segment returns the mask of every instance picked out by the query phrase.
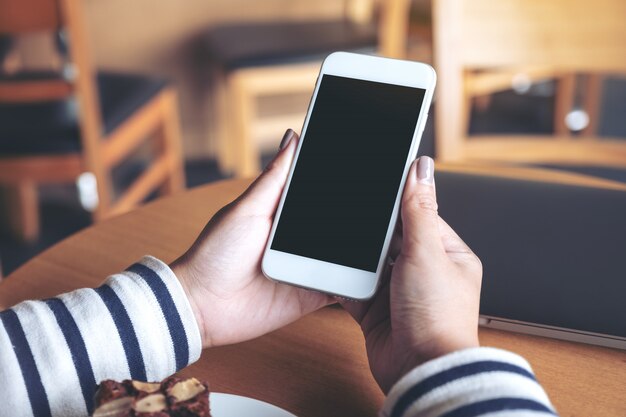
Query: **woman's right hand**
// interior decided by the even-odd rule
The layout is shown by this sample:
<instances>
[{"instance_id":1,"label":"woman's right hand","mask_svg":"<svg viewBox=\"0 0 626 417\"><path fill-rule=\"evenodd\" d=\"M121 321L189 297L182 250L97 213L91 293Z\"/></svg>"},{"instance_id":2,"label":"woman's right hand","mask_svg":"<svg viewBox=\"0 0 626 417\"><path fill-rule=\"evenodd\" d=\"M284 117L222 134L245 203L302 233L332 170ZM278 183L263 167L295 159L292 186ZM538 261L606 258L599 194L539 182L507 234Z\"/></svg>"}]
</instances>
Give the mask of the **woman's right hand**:
<instances>
[{"instance_id":1,"label":"woman's right hand","mask_svg":"<svg viewBox=\"0 0 626 417\"><path fill-rule=\"evenodd\" d=\"M480 260L452 229L438 215L434 179L434 161L429 157L420 157L410 169L403 195L401 212L402 226L396 239L400 239L399 252L393 264L388 266L382 286L372 300L362 303L343 301L342 305L360 324L365 336L368 356L372 373L384 392L388 391L399 379L415 367L427 361L454 351L479 346L477 334L482 267ZM395 256L392 243L391 257Z\"/></svg>"}]
</instances>

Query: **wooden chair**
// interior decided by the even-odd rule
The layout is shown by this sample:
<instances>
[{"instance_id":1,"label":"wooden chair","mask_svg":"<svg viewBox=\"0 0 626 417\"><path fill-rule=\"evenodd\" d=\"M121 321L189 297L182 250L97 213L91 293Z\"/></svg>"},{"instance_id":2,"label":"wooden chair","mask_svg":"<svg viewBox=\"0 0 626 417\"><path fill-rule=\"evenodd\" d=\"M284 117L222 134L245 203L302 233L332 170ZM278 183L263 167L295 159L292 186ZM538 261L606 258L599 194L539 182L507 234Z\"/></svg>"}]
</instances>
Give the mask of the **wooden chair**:
<instances>
[{"instance_id":1,"label":"wooden chair","mask_svg":"<svg viewBox=\"0 0 626 417\"><path fill-rule=\"evenodd\" d=\"M81 0L0 0L0 34L15 36L36 31L61 31L67 39L68 57L65 74L59 73L46 74L25 72L14 74L0 73L0 184L10 188L10 211L14 228L23 238L32 239L38 236L37 183L73 182L83 173L92 173L96 181L98 203L93 212L94 221L126 211L140 203L156 189L169 193L185 188L176 94L163 80L135 75L95 72L89 50ZM158 154L147 169L116 199L112 194L111 171L151 138L158 139L153 149Z\"/></svg>"},{"instance_id":2,"label":"wooden chair","mask_svg":"<svg viewBox=\"0 0 626 417\"><path fill-rule=\"evenodd\" d=\"M435 65L438 73L436 125L436 150L438 158L445 161L463 160L572 165L593 165L622 168L626 167L626 140L594 137L600 96L601 76L607 74L626 74L626 25L622 22L626 12L626 3L621 0L599 0L593 3L583 0L463 0L434 0L433 12ZM471 98L510 86L512 76L521 70L535 79L557 77L559 81L555 115L555 134L550 136L468 136L468 117ZM593 74L588 80L586 98L583 105L592 116L591 124L578 135L573 135L564 123L564 114L574 107L575 91L575 74Z\"/></svg>"},{"instance_id":3,"label":"wooden chair","mask_svg":"<svg viewBox=\"0 0 626 417\"><path fill-rule=\"evenodd\" d=\"M260 169L260 154L254 139L260 136L279 136L286 127L302 125L303 118L301 113L261 118L258 113L258 101L261 97L312 92L322 59L329 53L339 50L354 50L372 52L391 57L401 57L405 56L410 0L380 0L377 8L374 0L346 0L344 18L336 21L283 22L240 24L213 28L203 37L209 58L219 66L214 89L217 110L216 116L219 127L216 152L221 169L238 177L254 176Z\"/></svg>"}]
</instances>

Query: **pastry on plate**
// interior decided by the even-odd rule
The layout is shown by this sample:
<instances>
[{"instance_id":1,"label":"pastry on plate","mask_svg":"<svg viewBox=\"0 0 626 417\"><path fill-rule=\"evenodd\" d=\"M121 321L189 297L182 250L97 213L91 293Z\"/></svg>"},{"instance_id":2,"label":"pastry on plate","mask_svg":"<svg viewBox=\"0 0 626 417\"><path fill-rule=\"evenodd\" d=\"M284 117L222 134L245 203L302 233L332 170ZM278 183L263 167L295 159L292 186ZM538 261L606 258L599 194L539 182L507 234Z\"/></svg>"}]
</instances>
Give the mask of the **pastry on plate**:
<instances>
[{"instance_id":1,"label":"pastry on plate","mask_svg":"<svg viewBox=\"0 0 626 417\"><path fill-rule=\"evenodd\" d=\"M119 382L111 380L102 381L97 389L94 400L94 417L210 417L208 385L195 378L188 378L170 377L160 382L144 382L132 380L126 380Z\"/></svg>"}]
</instances>

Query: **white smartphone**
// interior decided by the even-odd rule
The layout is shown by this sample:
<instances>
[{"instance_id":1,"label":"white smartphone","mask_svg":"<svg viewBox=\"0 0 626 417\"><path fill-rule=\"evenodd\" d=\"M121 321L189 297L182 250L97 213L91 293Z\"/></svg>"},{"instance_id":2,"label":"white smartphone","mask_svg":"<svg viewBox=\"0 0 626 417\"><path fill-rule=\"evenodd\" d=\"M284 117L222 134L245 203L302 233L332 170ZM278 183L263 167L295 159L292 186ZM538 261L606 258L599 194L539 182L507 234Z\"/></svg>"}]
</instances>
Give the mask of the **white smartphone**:
<instances>
[{"instance_id":1,"label":"white smartphone","mask_svg":"<svg viewBox=\"0 0 626 417\"><path fill-rule=\"evenodd\" d=\"M427 64L342 52L336 52L328 56L323 63L304 123L295 159L280 201L262 261L262 270L267 277L273 280L356 300L369 299L375 294L386 259L390 242L398 216L402 192L410 165L415 158L427 117L436 81L435 70Z\"/></svg>"}]
</instances>

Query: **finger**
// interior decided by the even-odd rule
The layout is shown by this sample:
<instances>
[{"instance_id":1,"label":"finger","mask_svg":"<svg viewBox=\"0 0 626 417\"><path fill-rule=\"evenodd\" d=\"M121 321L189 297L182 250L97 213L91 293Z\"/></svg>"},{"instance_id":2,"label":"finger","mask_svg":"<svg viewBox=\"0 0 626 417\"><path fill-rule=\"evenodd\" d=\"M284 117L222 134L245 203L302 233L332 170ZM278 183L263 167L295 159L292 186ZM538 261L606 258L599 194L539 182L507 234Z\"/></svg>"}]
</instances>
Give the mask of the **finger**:
<instances>
[{"instance_id":1,"label":"finger","mask_svg":"<svg viewBox=\"0 0 626 417\"><path fill-rule=\"evenodd\" d=\"M381 282L381 286L377 289L376 293L370 300L360 301L352 300L341 297L335 297L336 301L354 318L356 322L362 326L366 317L370 314L373 308L381 304L380 298L382 297L389 296L383 293L389 289L389 278Z\"/></svg>"},{"instance_id":2,"label":"finger","mask_svg":"<svg viewBox=\"0 0 626 417\"><path fill-rule=\"evenodd\" d=\"M442 243L446 252L449 253L455 252L460 253L472 253L471 249L459 236L445 220L439 217L439 228L441 235Z\"/></svg>"},{"instance_id":3,"label":"finger","mask_svg":"<svg viewBox=\"0 0 626 417\"><path fill-rule=\"evenodd\" d=\"M343 309L347 311L354 319L358 323L360 324L372 303L372 300L362 302L358 301L345 299L346 298L336 297L337 302L341 305Z\"/></svg>"},{"instance_id":4,"label":"finger","mask_svg":"<svg viewBox=\"0 0 626 417\"><path fill-rule=\"evenodd\" d=\"M480 259L472 250L447 223L441 218L439 218L439 225L441 232L444 249L448 257L455 263L469 267L476 268L480 272L477 274L470 274L470 276L478 277L477 284L480 289L482 278L482 263Z\"/></svg>"},{"instance_id":5,"label":"finger","mask_svg":"<svg viewBox=\"0 0 626 417\"><path fill-rule=\"evenodd\" d=\"M384 291L389 288L391 277L391 273L393 268L391 264L386 263L383 270L380 283L375 294L371 299L364 301L357 301L335 296L335 300L361 325L364 318L368 312L381 296Z\"/></svg>"},{"instance_id":6,"label":"finger","mask_svg":"<svg viewBox=\"0 0 626 417\"><path fill-rule=\"evenodd\" d=\"M286 182L289 170L294 158L299 136L294 130L288 128L281 142L280 150L274 158L260 175L239 198L238 201L245 207L247 206L254 210L254 214L272 216L275 211L283 189Z\"/></svg>"},{"instance_id":7,"label":"finger","mask_svg":"<svg viewBox=\"0 0 626 417\"><path fill-rule=\"evenodd\" d=\"M344 299L337 299L341 305L355 320L359 324L365 335L374 327L380 323L390 318L390 309L389 305L390 295L390 285L389 280L382 282L374 297L370 300L363 302L352 301Z\"/></svg>"},{"instance_id":8,"label":"finger","mask_svg":"<svg viewBox=\"0 0 626 417\"><path fill-rule=\"evenodd\" d=\"M402 252L405 256L412 257L418 256L418 250L443 250L439 226L439 220L434 179L434 162L430 157L422 156L412 165L407 178L402 201L401 214L403 225L403 231Z\"/></svg>"},{"instance_id":9,"label":"finger","mask_svg":"<svg viewBox=\"0 0 626 417\"><path fill-rule=\"evenodd\" d=\"M363 331L366 336L371 330L390 318L390 281L383 282L377 293L376 298L374 299L367 312L360 324Z\"/></svg>"},{"instance_id":10,"label":"finger","mask_svg":"<svg viewBox=\"0 0 626 417\"><path fill-rule=\"evenodd\" d=\"M335 298L329 295L318 292L300 288L297 288L298 297L302 311L302 315L305 315L309 313L317 310L328 305L336 303L337 301Z\"/></svg>"}]
</instances>

